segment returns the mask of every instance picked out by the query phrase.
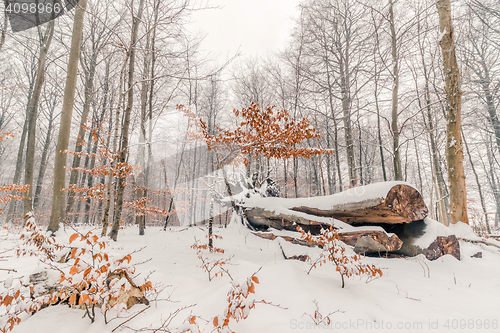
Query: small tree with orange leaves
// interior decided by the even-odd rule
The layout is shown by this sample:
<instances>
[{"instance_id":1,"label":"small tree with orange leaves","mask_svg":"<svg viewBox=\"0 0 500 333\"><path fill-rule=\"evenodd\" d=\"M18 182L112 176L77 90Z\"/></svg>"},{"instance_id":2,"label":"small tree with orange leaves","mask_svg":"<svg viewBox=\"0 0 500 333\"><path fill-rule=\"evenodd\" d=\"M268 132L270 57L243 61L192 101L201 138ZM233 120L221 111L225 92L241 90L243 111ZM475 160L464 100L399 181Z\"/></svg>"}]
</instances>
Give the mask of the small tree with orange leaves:
<instances>
[{"instance_id":1,"label":"small tree with orange leaves","mask_svg":"<svg viewBox=\"0 0 500 333\"><path fill-rule=\"evenodd\" d=\"M186 113L193 121L196 131L192 133L194 137L201 139L207 144L209 150L214 151L217 155L217 163L222 166L236 160L248 163L247 156L253 154L269 158L286 159L293 157L302 157L309 158L314 155L331 154L333 151L317 148L296 147L304 140L321 137L310 125L309 120L305 117L299 120L293 119L286 110L281 109L268 105L264 110L256 103L251 103L250 107L232 111L235 117L239 119L237 127L233 130L216 127L214 133L210 131L206 123L201 118L197 118L189 109L181 105L177 107Z\"/></svg>"},{"instance_id":2,"label":"small tree with orange leaves","mask_svg":"<svg viewBox=\"0 0 500 333\"><path fill-rule=\"evenodd\" d=\"M248 165L248 155L252 154L269 158L286 159L293 157L302 157L309 158L314 155L331 154L333 151L317 148L298 147L304 140L321 137L311 125L306 117L296 120L285 110L268 105L265 109L261 109L259 104L251 103L250 107L232 111L237 119L237 125L235 129L224 129L217 127L212 132L206 123L189 109L181 105L177 107L189 116L195 129L191 134L195 138L203 140L207 145L209 151L215 151L217 167L220 168L225 165L234 162L242 162ZM229 197L233 196L227 177L224 177ZM236 209L236 203L231 199L232 206ZM211 234L211 226L209 222L209 234Z\"/></svg>"},{"instance_id":3,"label":"small tree with orange leaves","mask_svg":"<svg viewBox=\"0 0 500 333\"><path fill-rule=\"evenodd\" d=\"M332 262L336 265L336 270L341 275L342 287L343 289L345 285L344 276L349 277L354 275L371 277L382 276L382 271L374 265L369 265L361 263L361 256L358 254L349 254L344 243L340 241L337 231L332 227L328 230L322 229L320 235L315 236L305 232L302 228L298 227L296 228L301 234L301 240L320 246L322 249L321 257L314 263L311 269L321 265L327 262Z\"/></svg>"}]
</instances>

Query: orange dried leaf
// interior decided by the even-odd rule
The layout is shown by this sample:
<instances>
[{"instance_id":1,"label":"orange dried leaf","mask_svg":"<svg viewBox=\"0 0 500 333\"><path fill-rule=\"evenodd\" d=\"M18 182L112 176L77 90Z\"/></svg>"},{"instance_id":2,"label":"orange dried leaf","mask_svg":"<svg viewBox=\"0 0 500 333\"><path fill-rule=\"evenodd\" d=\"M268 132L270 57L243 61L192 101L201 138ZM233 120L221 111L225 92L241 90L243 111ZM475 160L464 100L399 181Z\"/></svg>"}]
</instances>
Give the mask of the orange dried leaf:
<instances>
[{"instance_id":1,"label":"orange dried leaf","mask_svg":"<svg viewBox=\"0 0 500 333\"><path fill-rule=\"evenodd\" d=\"M69 239L69 241L71 244L74 240L75 241L78 236L78 235L79 234L75 233L71 235Z\"/></svg>"},{"instance_id":2,"label":"orange dried leaf","mask_svg":"<svg viewBox=\"0 0 500 333\"><path fill-rule=\"evenodd\" d=\"M69 274L74 275L78 273L78 267L76 266L72 266L69 272Z\"/></svg>"},{"instance_id":3,"label":"orange dried leaf","mask_svg":"<svg viewBox=\"0 0 500 333\"><path fill-rule=\"evenodd\" d=\"M6 306L8 306L13 302L11 301L15 298L9 295L7 296L5 296L2 303L3 304Z\"/></svg>"},{"instance_id":4,"label":"orange dried leaf","mask_svg":"<svg viewBox=\"0 0 500 333\"><path fill-rule=\"evenodd\" d=\"M254 284L253 284L248 288L248 292L251 293L255 293L255 291Z\"/></svg>"},{"instance_id":5,"label":"orange dried leaf","mask_svg":"<svg viewBox=\"0 0 500 333\"><path fill-rule=\"evenodd\" d=\"M260 283L258 278L256 276L252 276L251 279L253 281L258 284Z\"/></svg>"}]
</instances>

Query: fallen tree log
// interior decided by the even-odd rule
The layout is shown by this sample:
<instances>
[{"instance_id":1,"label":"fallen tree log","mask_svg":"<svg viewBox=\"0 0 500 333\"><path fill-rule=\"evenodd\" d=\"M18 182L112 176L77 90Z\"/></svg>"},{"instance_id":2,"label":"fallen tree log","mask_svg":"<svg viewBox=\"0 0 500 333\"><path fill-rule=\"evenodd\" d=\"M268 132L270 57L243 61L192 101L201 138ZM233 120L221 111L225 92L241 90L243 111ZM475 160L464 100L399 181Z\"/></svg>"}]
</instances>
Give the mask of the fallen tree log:
<instances>
[{"instance_id":1,"label":"fallen tree log","mask_svg":"<svg viewBox=\"0 0 500 333\"><path fill-rule=\"evenodd\" d=\"M393 182L387 182L358 187L337 194L321 197L284 199L286 198L265 198L265 200L250 198L241 205L245 208L245 215L248 221L253 227L261 229L271 227L279 230L283 229L295 231L297 224L305 230L315 234L325 227L335 226L334 219L353 225L370 224L404 224L425 219L428 214L428 209L419 192L413 187L405 183Z\"/></svg>"},{"instance_id":2,"label":"fallen tree log","mask_svg":"<svg viewBox=\"0 0 500 333\"><path fill-rule=\"evenodd\" d=\"M340 240L353 247L357 253L411 256L423 254L430 260L434 260L448 253L460 260L460 244L447 228L435 221L426 218L428 210L419 192L410 185L400 182L387 182L359 187L334 195L322 197L285 199L281 198L250 198L241 204L245 209L245 216L250 225L260 230L275 229L296 231L297 226L313 234L319 234L321 230L333 227L337 230ZM375 231L374 226L381 227Z\"/></svg>"},{"instance_id":3,"label":"fallen tree log","mask_svg":"<svg viewBox=\"0 0 500 333\"><path fill-rule=\"evenodd\" d=\"M397 251L400 249L403 243L396 234L389 235L382 230L361 230L359 231L338 233L339 240L349 245L354 247L354 251L357 253L369 254L376 253L381 253ZM278 236L270 232L268 233L252 233L257 236L266 239L273 240L279 237L290 243L301 245L312 246L312 244L299 239L288 236Z\"/></svg>"},{"instance_id":4,"label":"fallen tree log","mask_svg":"<svg viewBox=\"0 0 500 333\"><path fill-rule=\"evenodd\" d=\"M384 223L391 224L410 223L414 221L423 220L428 214L428 209L425 204L421 195L416 189L409 185L405 184L400 184L392 187L385 196L381 195L373 199L366 199L363 190L354 191L351 194L348 202L335 205L328 209L320 209L306 206L292 207L291 210L317 216L334 218L349 224L374 223Z\"/></svg>"},{"instance_id":5,"label":"fallen tree log","mask_svg":"<svg viewBox=\"0 0 500 333\"><path fill-rule=\"evenodd\" d=\"M330 228L331 224L319 222L314 220L307 219L303 217L299 216L283 214L276 215L274 212L261 208L256 207L256 208L245 210L245 216L250 225L258 229L266 229L270 227L279 230L286 230L297 231L297 225L301 226L306 232L310 232L318 235L322 228L326 229Z\"/></svg>"}]
</instances>

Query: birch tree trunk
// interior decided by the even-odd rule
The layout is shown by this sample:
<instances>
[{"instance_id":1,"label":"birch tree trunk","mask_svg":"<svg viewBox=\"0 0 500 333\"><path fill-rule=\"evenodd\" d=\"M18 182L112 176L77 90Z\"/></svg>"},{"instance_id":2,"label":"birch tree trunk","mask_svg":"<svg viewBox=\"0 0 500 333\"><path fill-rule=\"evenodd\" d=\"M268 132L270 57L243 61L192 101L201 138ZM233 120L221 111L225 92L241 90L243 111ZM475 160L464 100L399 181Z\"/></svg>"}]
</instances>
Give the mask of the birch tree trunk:
<instances>
[{"instance_id":1,"label":"birch tree trunk","mask_svg":"<svg viewBox=\"0 0 500 333\"><path fill-rule=\"evenodd\" d=\"M461 104L460 75L456 57L454 35L451 16L451 9L450 0L438 0L436 4L438 9L441 38L440 44L442 52L446 85L445 89L446 93L447 109L447 150L448 173L450 193L450 222L454 224L460 222L468 223L465 180L465 175L463 167L463 161L464 157L461 133Z\"/></svg>"}]
</instances>

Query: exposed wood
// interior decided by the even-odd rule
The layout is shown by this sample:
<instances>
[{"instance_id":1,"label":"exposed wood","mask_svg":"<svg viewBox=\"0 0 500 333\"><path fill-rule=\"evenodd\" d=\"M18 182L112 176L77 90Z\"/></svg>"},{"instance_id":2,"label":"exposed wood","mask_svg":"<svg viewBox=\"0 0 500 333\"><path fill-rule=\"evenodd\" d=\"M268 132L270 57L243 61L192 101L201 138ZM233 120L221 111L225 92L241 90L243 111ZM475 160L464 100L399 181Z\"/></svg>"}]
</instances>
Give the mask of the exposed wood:
<instances>
[{"instance_id":1,"label":"exposed wood","mask_svg":"<svg viewBox=\"0 0 500 333\"><path fill-rule=\"evenodd\" d=\"M482 258L482 252L477 252L477 253L471 256L471 258Z\"/></svg>"},{"instance_id":2,"label":"exposed wood","mask_svg":"<svg viewBox=\"0 0 500 333\"><path fill-rule=\"evenodd\" d=\"M419 192L415 188L402 184L393 187L389 192L384 200L371 200L367 201L353 202L348 205L343 205L327 210L322 210L304 206L291 208L291 210L317 216L334 218L349 224L372 223L387 223L391 224L408 223L424 219L428 214L428 209Z\"/></svg>"},{"instance_id":3,"label":"exposed wood","mask_svg":"<svg viewBox=\"0 0 500 333\"><path fill-rule=\"evenodd\" d=\"M270 240L274 240L279 237L280 238L284 239L286 241L291 243L309 247L313 247L317 245L288 236L276 236L275 234L271 233L254 232L253 234L258 237Z\"/></svg>"},{"instance_id":4,"label":"exposed wood","mask_svg":"<svg viewBox=\"0 0 500 333\"><path fill-rule=\"evenodd\" d=\"M361 230L359 231L339 233L338 232L339 240L349 245L354 246L356 253L366 253L389 252L396 251L400 249L403 243L395 233L389 236L386 232L379 230ZM289 236L277 236L272 233L268 233L254 232L253 234L259 237L270 240L274 240L279 237L291 243L301 245L309 246L309 247L313 246L312 244Z\"/></svg>"},{"instance_id":5,"label":"exposed wood","mask_svg":"<svg viewBox=\"0 0 500 333\"><path fill-rule=\"evenodd\" d=\"M354 246L357 253L387 252L396 251L400 249L403 243L396 234L388 235L385 231L371 230L362 230L360 231L339 233L339 239L348 245ZM381 246L377 248L373 245L375 243Z\"/></svg>"},{"instance_id":6,"label":"exposed wood","mask_svg":"<svg viewBox=\"0 0 500 333\"><path fill-rule=\"evenodd\" d=\"M296 231L296 226L299 225L307 232L308 231L315 234L319 233L322 228L328 229L331 225L310 220L296 216L283 214L277 215L273 212L260 208L253 208L245 211L245 215L249 223L254 227L260 229L266 229L270 227L280 230L284 229L287 230Z\"/></svg>"},{"instance_id":7,"label":"exposed wood","mask_svg":"<svg viewBox=\"0 0 500 333\"><path fill-rule=\"evenodd\" d=\"M453 256L458 260L460 260L460 248L458 240L454 234L449 236L438 236L436 240L426 249L422 252L428 260L435 260L444 255L449 254Z\"/></svg>"}]
</instances>

